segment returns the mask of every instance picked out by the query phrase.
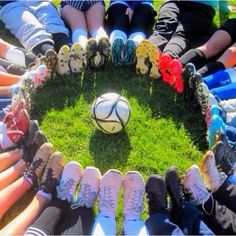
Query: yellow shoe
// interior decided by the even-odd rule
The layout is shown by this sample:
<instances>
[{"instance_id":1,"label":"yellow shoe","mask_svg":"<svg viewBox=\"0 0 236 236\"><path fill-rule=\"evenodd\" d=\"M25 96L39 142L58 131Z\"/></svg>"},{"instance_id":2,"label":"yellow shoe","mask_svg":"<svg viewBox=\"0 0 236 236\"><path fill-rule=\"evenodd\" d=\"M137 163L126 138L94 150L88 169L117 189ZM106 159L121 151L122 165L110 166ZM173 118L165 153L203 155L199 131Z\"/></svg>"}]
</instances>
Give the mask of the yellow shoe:
<instances>
[{"instance_id":1,"label":"yellow shoe","mask_svg":"<svg viewBox=\"0 0 236 236\"><path fill-rule=\"evenodd\" d=\"M149 47L149 61L151 65L150 74L149 72L150 77L157 78L160 76L159 69L158 70L158 65L160 54L160 52L157 46L153 44L150 44Z\"/></svg>"},{"instance_id":2,"label":"yellow shoe","mask_svg":"<svg viewBox=\"0 0 236 236\"><path fill-rule=\"evenodd\" d=\"M66 75L70 74L69 62L70 56L70 49L68 45L64 45L64 47L63 45L58 53L58 55L57 72L61 75Z\"/></svg>"},{"instance_id":3,"label":"yellow shoe","mask_svg":"<svg viewBox=\"0 0 236 236\"><path fill-rule=\"evenodd\" d=\"M72 73L78 73L82 72L86 64L86 51L81 45L79 42L77 42L73 44L70 51L70 68Z\"/></svg>"},{"instance_id":4,"label":"yellow shoe","mask_svg":"<svg viewBox=\"0 0 236 236\"><path fill-rule=\"evenodd\" d=\"M144 75L148 73L149 69L147 65L145 63L146 60L149 56L149 50L150 42L147 40L143 40L142 42L137 45L136 52L137 63L136 64L136 73L139 74Z\"/></svg>"}]
</instances>

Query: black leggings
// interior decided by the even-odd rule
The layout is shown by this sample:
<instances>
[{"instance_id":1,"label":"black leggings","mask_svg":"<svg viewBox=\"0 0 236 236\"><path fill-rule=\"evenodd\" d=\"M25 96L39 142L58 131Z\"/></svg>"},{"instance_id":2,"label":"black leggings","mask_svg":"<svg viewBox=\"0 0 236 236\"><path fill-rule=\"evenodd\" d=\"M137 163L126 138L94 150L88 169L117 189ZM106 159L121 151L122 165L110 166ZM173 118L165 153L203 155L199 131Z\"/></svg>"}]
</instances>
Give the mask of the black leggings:
<instances>
[{"instance_id":1,"label":"black leggings","mask_svg":"<svg viewBox=\"0 0 236 236\"><path fill-rule=\"evenodd\" d=\"M70 209L70 204L66 201L58 199L55 199L43 212L37 220L26 230L25 235L42 235L40 236L49 235L56 235L60 234L65 235L91 235L92 229L94 222L94 213L92 208L80 207L74 210Z\"/></svg>"},{"instance_id":2,"label":"black leggings","mask_svg":"<svg viewBox=\"0 0 236 236\"><path fill-rule=\"evenodd\" d=\"M118 3L115 4L109 7L108 12L108 23L111 30L120 30L126 33L128 37L132 33L138 32L142 32L147 36L152 26L154 21L154 17L156 13L153 8L148 4L142 4L138 5L134 12L131 22L129 21L129 17L125 14L127 7L126 5Z\"/></svg>"},{"instance_id":3,"label":"black leggings","mask_svg":"<svg viewBox=\"0 0 236 236\"><path fill-rule=\"evenodd\" d=\"M158 19L155 25L154 31L151 37L149 38L150 42L155 44L159 47L162 52L170 55L175 58L179 57L188 50L194 46L200 39L205 37L209 35L209 30L212 25L213 19L215 12L213 8L205 4L197 3L190 1L169 1L164 3L161 7L159 11Z\"/></svg>"}]
</instances>

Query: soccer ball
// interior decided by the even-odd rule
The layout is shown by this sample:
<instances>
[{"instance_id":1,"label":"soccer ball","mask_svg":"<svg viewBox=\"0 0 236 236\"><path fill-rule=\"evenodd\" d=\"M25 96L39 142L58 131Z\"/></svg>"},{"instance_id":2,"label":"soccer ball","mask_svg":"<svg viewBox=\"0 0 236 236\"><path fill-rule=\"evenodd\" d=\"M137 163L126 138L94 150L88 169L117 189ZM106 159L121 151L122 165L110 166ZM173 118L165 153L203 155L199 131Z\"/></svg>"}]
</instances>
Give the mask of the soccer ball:
<instances>
[{"instance_id":1,"label":"soccer ball","mask_svg":"<svg viewBox=\"0 0 236 236\"><path fill-rule=\"evenodd\" d=\"M105 133L110 134L116 133L120 131L125 128L129 121L131 113L131 109L128 101L122 96L116 93L106 93L97 98L93 103L91 112L93 124L100 130Z\"/></svg>"}]
</instances>

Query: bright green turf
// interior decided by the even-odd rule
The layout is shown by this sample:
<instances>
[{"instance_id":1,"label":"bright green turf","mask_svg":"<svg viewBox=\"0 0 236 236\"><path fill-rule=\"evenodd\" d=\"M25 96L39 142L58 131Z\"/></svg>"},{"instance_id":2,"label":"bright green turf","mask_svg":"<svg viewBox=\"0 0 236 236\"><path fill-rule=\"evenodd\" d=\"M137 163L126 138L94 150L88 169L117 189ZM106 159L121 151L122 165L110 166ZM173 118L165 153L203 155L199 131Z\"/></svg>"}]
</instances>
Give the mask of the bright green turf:
<instances>
[{"instance_id":1,"label":"bright green turf","mask_svg":"<svg viewBox=\"0 0 236 236\"><path fill-rule=\"evenodd\" d=\"M33 98L32 118L40 120L40 126L56 149L64 153L66 161L75 160L79 161L83 166L94 165L104 173L110 168L116 168L124 173L129 170L137 170L141 172L146 180L150 174L157 173L163 175L169 166L176 165L182 174L192 163L198 163L204 151L207 147L205 136L206 129L205 124L198 108L194 108L168 86L161 81L153 80L146 76L136 76L134 68L115 68L109 64L106 69L92 72L86 71L81 75L75 75L48 82ZM90 114L91 104L96 97L107 92L116 92L121 94L129 100L132 110L131 119L125 132L113 135L106 135L96 130L92 124ZM23 208L29 201L27 197L27 202L22 201L2 220L1 225L5 224ZM118 232L122 233L122 194L119 201L118 215ZM1 34L4 38L14 42L9 35L5 36L5 31L1 30ZM215 22L218 26L220 17L217 15ZM157 9L161 2L155 2ZM148 217L145 212L144 218Z\"/></svg>"}]
</instances>

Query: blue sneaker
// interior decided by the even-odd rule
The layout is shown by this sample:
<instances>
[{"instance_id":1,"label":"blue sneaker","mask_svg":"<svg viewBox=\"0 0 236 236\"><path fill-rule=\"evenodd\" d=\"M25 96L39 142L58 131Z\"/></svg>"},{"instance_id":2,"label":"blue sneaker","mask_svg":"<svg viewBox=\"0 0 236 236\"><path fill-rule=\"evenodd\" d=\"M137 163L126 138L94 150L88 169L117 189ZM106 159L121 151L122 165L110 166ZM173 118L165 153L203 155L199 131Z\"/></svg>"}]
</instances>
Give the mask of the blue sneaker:
<instances>
[{"instance_id":1,"label":"blue sneaker","mask_svg":"<svg viewBox=\"0 0 236 236\"><path fill-rule=\"evenodd\" d=\"M112 45L112 59L113 63L117 66L122 66L123 64L123 60L124 50L125 46L123 40L120 38L116 38L118 39L115 39Z\"/></svg>"},{"instance_id":2,"label":"blue sneaker","mask_svg":"<svg viewBox=\"0 0 236 236\"><path fill-rule=\"evenodd\" d=\"M135 56L136 46L134 42L135 41L128 39L130 40L127 40L124 46L124 65L128 66L132 66L135 62Z\"/></svg>"},{"instance_id":3,"label":"blue sneaker","mask_svg":"<svg viewBox=\"0 0 236 236\"><path fill-rule=\"evenodd\" d=\"M223 121L220 116L216 115L213 115L212 120L210 126L208 130L208 140L210 150L211 148L215 143L216 139L216 135L219 135L221 133L225 133L226 131L226 126L224 122Z\"/></svg>"}]
</instances>

